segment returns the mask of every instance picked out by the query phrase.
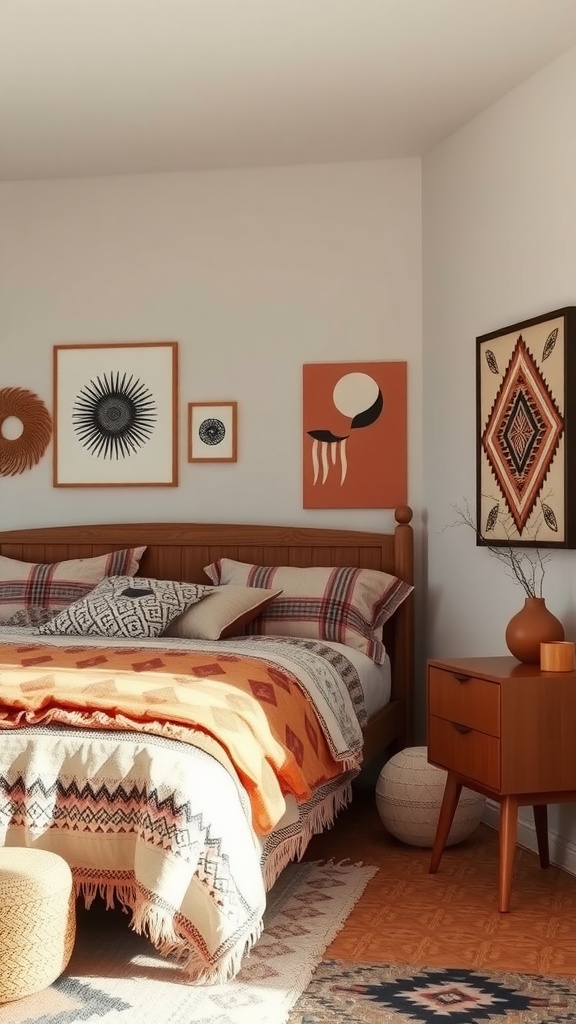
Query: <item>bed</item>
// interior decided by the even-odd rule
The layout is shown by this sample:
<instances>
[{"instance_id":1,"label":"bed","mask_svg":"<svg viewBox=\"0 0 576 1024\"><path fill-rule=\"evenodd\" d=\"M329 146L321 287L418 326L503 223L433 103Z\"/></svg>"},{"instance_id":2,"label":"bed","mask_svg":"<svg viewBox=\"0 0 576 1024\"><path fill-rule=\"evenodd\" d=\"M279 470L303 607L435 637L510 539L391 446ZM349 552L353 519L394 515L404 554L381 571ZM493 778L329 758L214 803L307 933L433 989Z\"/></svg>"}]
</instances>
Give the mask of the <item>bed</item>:
<instances>
[{"instance_id":1,"label":"bed","mask_svg":"<svg viewBox=\"0 0 576 1024\"><path fill-rule=\"evenodd\" d=\"M131 927L148 935L158 950L177 959L191 981L210 982L232 978L261 929L267 892L288 861L302 856L312 835L329 825L352 797L352 780L365 764L410 743L412 723L413 662L413 538L410 509L406 505L395 511L396 527L390 534L305 527L166 523L50 527L0 532L0 559L46 567L144 549L125 600L153 592L138 587L171 581L198 589L200 609L205 587L210 599L232 594L236 581L272 594L258 616L220 639L194 639L174 633L124 639L55 632L53 624L83 603L73 601L44 625L0 624L0 845L37 845L60 853L72 865L77 891L88 905L98 896L131 912ZM302 607L286 597L294 570L330 571L321 567L341 567L355 579L386 574L394 578L398 597L374 643L383 653L381 658L354 648L357 617L348 582L344 603L349 631L316 636L316 621L294 637L281 611ZM105 586L130 577L111 574L102 582ZM300 715L293 728L277 716ZM261 573L246 581L246 566Z\"/></svg>"}]
</instances>

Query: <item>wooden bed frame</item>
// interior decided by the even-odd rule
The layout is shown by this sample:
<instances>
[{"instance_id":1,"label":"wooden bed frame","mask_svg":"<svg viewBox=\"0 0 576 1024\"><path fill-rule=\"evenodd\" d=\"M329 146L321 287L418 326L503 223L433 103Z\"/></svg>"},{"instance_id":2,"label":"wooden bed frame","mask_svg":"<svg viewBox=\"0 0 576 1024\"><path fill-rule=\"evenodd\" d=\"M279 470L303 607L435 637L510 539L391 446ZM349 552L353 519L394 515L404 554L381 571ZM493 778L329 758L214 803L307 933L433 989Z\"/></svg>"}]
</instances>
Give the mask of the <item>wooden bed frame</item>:
<instances>
[{"instance_id":1,"label":"wooden bed frame","mask_svg":"<svg viewBox=\"0 0 576 1024\"><path fill-rule=\"evenodd\" d=\"M125 547L148 545L140 564L139 574L157 578L209 583L202 568L220 557L266 565L318 566L323 565L348 565L387 571L413 584L413 549L412 510L406 505L395 510L396 528L391 534L310 527L167 523L114 524L23 529L0 532L0 554L23 561L49 563L72 558L90 557ZM413 599L408 597L384 628L384 639L392 664L391 701L370 720L365 730L364 763L368 763L387 749L401 749L411 742L413 721L414 657Z\"/></svg>"}]
</instances>

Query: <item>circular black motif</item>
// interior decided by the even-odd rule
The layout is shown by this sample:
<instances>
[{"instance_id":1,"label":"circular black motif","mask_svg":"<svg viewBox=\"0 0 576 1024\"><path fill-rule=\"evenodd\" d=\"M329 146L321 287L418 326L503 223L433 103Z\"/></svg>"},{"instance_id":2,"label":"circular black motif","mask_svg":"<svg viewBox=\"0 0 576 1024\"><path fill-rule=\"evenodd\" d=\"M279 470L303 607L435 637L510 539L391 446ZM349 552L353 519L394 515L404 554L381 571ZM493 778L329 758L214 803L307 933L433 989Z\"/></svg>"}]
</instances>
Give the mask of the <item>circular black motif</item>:
<instances>
[{"instance_id":1,"label":"circular black motif","mask_svg":"<svg viewBox=\"0 0 576 1024\"><path fill-rule=\"evenodd\" d=\"M214 418L208 418L201 423L198 429L199 438L204 444L212 446L220 444L225 439L226 431L224 424L221 420Z\"/></svg>"},{"instance_id":2,"label":"circular black motif","mask_svg":"<svg viewBox=\"0 0 576 1024\"><path fill-rule=\"evenodd\" d=\"M157 416L156 405L151 392L142 382L130 375L111 372L98 377L82 388L74 405L72 415L73 427L81 444L97 457L115 459L128 457L138 451L148 440L153 432Z\"/></svg>"}]
</instances>

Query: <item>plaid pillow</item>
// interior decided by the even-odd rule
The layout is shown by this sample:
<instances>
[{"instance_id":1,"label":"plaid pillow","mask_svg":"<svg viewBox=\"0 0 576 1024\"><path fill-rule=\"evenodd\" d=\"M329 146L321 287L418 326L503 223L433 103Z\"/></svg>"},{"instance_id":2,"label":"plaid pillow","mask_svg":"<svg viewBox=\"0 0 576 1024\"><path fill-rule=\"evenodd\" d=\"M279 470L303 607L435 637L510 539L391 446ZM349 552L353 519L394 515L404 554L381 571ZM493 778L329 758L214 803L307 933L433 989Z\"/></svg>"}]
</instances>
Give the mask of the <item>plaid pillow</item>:
<instances>
[{"instance_id":1,"label":"plaid pillow","mask_svg":"<svg viewBox=\"0 0 576 1024\"><path fill-rule=\"evenodd\" d=\"M230 584L271 589L280 588L283 593L266 606L262 613L246 626L245 633L285 636L339 642L364 653L377 664L383 664L385 651L380 635L381 628L413 590L412 586L392 575L375 570L346 567L265 567L223 558L203 569L215 585Z\"/></svg>"},{"instance_id":2,"label":"plaid pillow","mask_svg":"<svg viewBox=\"0 0 576 1024\"><path fill-rule=\"evenodd\" d=\"M114 575L135 575L146 546L121 550L95 557L68 560L49 564L23 562L0 555L0 622L6 622L17 613L34 608L55 614L91 591L103 578Z\"/></svg>"}]
</instances>

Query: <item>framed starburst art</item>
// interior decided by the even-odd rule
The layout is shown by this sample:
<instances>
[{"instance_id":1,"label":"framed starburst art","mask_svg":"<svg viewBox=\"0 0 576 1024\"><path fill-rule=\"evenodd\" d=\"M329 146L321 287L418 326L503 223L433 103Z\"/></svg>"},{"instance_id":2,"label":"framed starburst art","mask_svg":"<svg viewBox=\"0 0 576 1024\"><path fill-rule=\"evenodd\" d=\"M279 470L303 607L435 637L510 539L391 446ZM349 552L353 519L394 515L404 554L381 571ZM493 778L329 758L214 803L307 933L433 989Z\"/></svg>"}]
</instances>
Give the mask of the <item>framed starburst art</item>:
<instances>
[{"instance_id":1,"label":"framed starburst art","mask_svg":"<svg viewBox=\"0 0 576 1024\"><path fill-rule=\"evenodd\" d=\"M566 307L477 337L477 540L494 546L554 547L575 548L576 542L576 307Z\"/></svg>"},{"instance_id":2,"label":"framed starburst art","mask_svg":"<svg viewBox=\"0 0 576 1024\"><path fill-rule=\"evenodd\" d=\"M177 422L177 363L178 347L176 342L145 342L54 346L54 469L53 482L55 487L118 486L176 486L178 481Z\"/></svg>"}]
</instances>

